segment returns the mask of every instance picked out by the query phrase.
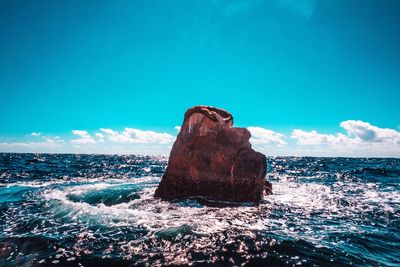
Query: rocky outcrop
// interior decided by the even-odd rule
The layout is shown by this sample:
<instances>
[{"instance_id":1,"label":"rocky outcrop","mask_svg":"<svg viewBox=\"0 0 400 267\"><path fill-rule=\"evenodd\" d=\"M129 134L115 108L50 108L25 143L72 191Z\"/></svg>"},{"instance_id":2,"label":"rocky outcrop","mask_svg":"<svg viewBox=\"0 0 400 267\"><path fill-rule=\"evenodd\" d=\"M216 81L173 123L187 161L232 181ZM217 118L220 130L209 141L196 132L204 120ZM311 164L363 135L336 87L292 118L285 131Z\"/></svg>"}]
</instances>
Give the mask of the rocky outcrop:
<instances>
[{"instance_id":1,"label":"rocky outcrop","mask_svg":"<svg viewBox=\"0 0 400 267\"><path fill-rule=\"evenodd\" d=\"M243 202L260 202L265 191L270 194L272 188L270 183L265 181L266 167L266 156L253 150L249 141L251 134L247 129L233 127L233 116L225 110L207 106L194 106L185 113L183 124L171 151L167 168L156 191L154 196L167 200L176 200L188 198L204 198L209 200Z\"/></svg>"}]
</instances>

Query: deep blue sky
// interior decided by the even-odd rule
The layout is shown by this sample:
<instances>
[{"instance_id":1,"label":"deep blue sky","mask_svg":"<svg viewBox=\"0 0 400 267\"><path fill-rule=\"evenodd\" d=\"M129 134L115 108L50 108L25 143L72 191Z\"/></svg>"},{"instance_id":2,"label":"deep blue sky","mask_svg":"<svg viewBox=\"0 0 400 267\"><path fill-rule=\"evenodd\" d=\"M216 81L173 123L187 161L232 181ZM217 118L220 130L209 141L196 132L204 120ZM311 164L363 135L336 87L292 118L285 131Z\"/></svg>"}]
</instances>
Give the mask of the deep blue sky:
<instances>
[{"instance_id":1,"label":"deep blue sky","mask_svg":"<svg viewBox=\"0 0 400 267\"><path fill-rule=\"evenodd\" d=\"M373 1L335 0L330 1L298 0L259 0L249 1L187 0L99 1L29 1L1 0L0 5L0 133L3 138L19 138L34 131L62 135L68 134L75 129L94 131L100 128L122 129L126 127L174 133L173 127L181 123L184 111L190 106L204 104L225 108L233 113L236 123L241 126L258 126L289 134L295 128L332 133L340 131L339 123L346 120L360 120L385 128L399 129L400 121L400 1L379 0Z\"/></svg>"}]
</instances>

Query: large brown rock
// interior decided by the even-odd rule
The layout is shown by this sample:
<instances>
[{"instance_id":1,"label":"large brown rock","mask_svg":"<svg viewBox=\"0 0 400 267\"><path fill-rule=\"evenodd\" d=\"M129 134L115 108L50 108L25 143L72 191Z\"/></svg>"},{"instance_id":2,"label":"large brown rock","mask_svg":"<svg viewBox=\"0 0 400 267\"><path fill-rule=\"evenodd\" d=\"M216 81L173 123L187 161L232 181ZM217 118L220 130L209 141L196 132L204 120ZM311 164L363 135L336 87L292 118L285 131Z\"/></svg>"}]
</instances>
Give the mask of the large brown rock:
<instances>
[{"instance_id":1,"label":"large brown rock","mask_svg":"<svg viewBox=\"0 0 400 267\"><path fill-rule=\"evenodd\" d=\"M265 181L266 167L266 156L253 150L249 141L251 134L247 129L233 127L233 116L226 111L212 107L204 106L195 106L187 111L179 134L172 148L167 168L155 193L155 197L159 197L166 200L173 200L189 198L204 198L209 200L243 202L259 202L262 198L264 191L271 192L271 185Z\"/></svg>"}]
</instances>

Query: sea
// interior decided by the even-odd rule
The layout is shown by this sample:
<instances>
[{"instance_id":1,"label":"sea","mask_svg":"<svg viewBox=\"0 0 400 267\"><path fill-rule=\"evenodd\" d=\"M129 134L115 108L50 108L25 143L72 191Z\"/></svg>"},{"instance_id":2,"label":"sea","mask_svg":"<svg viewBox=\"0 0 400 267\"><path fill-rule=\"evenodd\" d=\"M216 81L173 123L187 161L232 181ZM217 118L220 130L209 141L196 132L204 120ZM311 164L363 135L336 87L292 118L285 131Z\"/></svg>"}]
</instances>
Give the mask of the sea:
<instances>
[{"instance_id":1,"label":"sea","mask_svg":"<svg viewBox=\"0 0 400 267\"><path fill-rule=\"evenodd\" d=\"M260 204L242 203L219 203L207 204L194 200L167 202L152 197L167 165L168 158L160 156L117 155L51 154L24 154L2 153L0 157L0 266L350 266L400 266L400 159L359 158L271 157L267 158L267 178L273 185L273 194L265 196Z\"/></svg>"}]
</instances>

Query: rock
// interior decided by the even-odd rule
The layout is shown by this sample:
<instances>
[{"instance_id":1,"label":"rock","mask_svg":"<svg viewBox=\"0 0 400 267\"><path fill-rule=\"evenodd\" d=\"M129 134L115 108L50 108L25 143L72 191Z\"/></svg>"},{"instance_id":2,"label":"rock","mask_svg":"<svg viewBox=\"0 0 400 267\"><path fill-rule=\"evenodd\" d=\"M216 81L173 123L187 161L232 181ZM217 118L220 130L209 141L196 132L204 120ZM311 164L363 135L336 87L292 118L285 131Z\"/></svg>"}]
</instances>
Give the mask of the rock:
<instances>
[{"instance_id":1,"label":"rock","mask_svg":"<svg viewBox=\"0 0 400 267\"><path fill-rule=\"evenodd\" d=\"M249 141L251 134L247 129L233 127L233 116L225 110L207 106L196 106L189 109L185 114L183 124L171 151L167 168L155 193L155 197L167 200L177 200L189 198L204 198L209 200L241 202L259 202L262 198L264 191L271 192L272 188L271 184L265 180L266 168L266 156L253 150Z\"/></svg>"}]
</instances>

